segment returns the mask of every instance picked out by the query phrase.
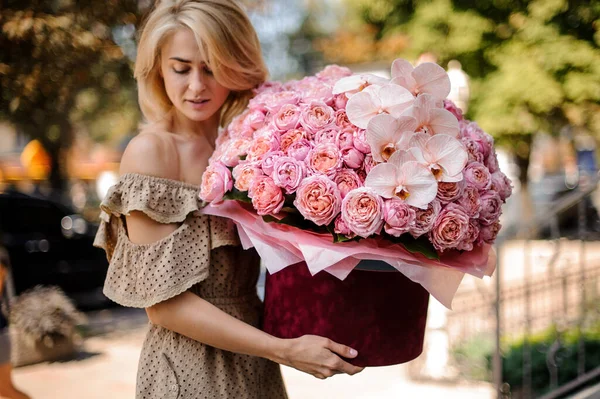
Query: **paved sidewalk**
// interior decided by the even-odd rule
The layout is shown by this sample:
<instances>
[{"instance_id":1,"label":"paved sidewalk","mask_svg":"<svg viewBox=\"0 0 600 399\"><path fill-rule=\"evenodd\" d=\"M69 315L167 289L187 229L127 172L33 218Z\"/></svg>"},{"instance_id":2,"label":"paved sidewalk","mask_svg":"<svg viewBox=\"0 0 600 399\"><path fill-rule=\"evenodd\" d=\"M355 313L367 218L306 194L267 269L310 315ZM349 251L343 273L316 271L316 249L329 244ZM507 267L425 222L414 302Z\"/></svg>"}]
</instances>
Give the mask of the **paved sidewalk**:
<instances>
[{"instance_id":1,"label":"paved sidewalk","mask_svg":"<svg viewBox=\"0 0 600 399\"><path fill-rule=\"evenodd\" d=\"M46 363L22 367L15 370L15 380L18 385L35 399L134 399L135 378L139 353L145 332L145 313L134 310L117 309L93 314L90 320L90 332L93 336L87 339L83 345L84 350L77 359L64 362ZM290 368L283 367L283 372L290 399L311 399L315 398L338 399L390 399L402 398L485 399L492 398L492 387L486 384L462 384L458 385L424 384L413 382L406 378L405 366L389 366L391 367L369 368L354 377L341 375L322 381Z\"/></svg>"}]
</instances>

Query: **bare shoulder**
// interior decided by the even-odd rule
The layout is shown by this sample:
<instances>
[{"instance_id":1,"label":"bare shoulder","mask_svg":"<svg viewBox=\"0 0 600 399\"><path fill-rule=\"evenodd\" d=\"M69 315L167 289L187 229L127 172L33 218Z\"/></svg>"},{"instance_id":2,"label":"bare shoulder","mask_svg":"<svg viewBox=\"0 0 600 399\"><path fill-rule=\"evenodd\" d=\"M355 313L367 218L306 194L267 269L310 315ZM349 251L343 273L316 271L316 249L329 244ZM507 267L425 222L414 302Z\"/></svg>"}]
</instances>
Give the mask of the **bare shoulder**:
<instances>
[{"instance_id":1,"label":"bare shoulder","mask_svg":"<svg viewBox=\"0 0 600 399\"><path fill-rule=\"evenodd\" d=\"M168 132L150 131L143 131L131 140L123 154L120 166L120 174L135 173L171 179L178 179L179 167L177 147L174 145L173 140Z\"/></svg>"}]
</instances>

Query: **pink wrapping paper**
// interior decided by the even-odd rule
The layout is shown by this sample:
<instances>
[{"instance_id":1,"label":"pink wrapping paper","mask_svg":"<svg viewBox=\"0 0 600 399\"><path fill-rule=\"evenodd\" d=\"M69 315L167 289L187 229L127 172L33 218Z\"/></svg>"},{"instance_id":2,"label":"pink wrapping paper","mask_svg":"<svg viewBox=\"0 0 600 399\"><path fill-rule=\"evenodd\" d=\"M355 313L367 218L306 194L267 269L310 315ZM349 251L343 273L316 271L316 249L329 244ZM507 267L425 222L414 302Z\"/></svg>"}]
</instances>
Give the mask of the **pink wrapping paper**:
<instances>
[{"instance_id":1,"label":"pink wrapping paper","mask_svg":"<svg viewBox=\"0 0 600 399\"><path fill-rule=\"evenodd\" d=\"M268 271L272 274L298 262L305 261L312 275L324 270L341 280L345 279L362 259L380 260L389 264L413 281L420 284L443 305L451 309L452 300L465 273L478 277L491 276L495 269L495 253L492 247L486 244L470 252L444 254L439 261L429 259L419 254L413 254L400 245L373 239L369 239L358 242L333 243L330 235L319 234L303 230L287 225L264 222L261 217L247 210L236 201L226 201L218 206L208 205L201 210L203 214L230 218L236 223L241 243L245 249L254 247L261 257Z\"/></svg>"}]
</instances>

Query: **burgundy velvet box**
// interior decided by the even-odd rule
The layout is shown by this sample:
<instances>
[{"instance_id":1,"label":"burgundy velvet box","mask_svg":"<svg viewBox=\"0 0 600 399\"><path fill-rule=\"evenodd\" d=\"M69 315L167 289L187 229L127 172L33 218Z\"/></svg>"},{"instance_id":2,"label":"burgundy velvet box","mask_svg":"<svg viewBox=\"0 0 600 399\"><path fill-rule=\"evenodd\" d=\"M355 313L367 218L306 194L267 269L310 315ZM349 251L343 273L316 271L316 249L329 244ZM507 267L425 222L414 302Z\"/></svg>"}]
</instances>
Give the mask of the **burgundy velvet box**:
<instances>
[{"instance_id":1,"label":"burgundy velvet box","mask_svg":"<svg viewBox=\"0 0 600 399\"><path fill-rule=\"evenodd\" d=\"M409 362L422 353L429 294L421 285L413 282L399 272L364 271L355 269L342 281L323 271L312 277L305 263L298 263L273 274L267 273L265 293L264 331L281 338L296 338L306 334L321 335L356 349L360 354L349 362L359 366L383 366Z\"/></svg>"}]
</instances>

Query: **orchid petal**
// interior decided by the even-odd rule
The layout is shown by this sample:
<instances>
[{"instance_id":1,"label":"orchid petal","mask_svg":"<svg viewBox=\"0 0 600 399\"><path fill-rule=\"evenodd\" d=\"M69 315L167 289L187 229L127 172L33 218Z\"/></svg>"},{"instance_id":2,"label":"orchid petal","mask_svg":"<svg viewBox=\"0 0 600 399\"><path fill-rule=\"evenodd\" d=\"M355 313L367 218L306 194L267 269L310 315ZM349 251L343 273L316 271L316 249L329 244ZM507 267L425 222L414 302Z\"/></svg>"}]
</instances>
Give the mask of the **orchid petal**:
<instances>
[{"instance_id":1,"label":"orchid petal","mask_svg":"<svg viewBox=\"0 0 600 399\"><path fill-rule=\"evenodd\" d=\"M463 180L463 176L462 172L457 175L451 176L447 175L444 171L440 180L442 182L458 182Z\"/></svg>"},{"instance_id":2,"label":"orchid petal","mask_svg":"<svg viewBox=\"0 0 600 399\"><path fill-rule=\"evenodd\" d=\"M422 150L422 149L426 148L427 143L431 137L427 134L423 133L417 133L413 135L409 144L412 147L417 147Z\"/></svg>"},{"instance_id":3,"label":"orchid petal","mask_svg":"<svg viewBox=\"0 0 600 399\"><path fill-rule=\"evenodd\" d=\"M404 59L399 58L394 60L391 67L391 74L392 78L410 76L414 69L413 65L408 61Z\"/></svg>"},{"instance_id":4,"label":"orchid petal","mask_svg":"<svg viewBox=\"0 0 600 399\"><path fill-rule=\"evenodd\" d=\"M377 97L363 91L352 96L348 101L346 107L346 111L349 121L359 128L365 129L372 118L377 115L380 107L380 103Z\"/></svg>"},{"instance_id":5,"label":"orchid petal","mask_svg":"<svg viewBox=\"0 0 600 399\"><path fill-rule=\"evenodd\" d=\"M402 131L404 132L400 133L396 141L395 146L396 150L409 150L411 146L410 145L411 140L412 142L412 138L415 134L414 131Z\"/></svg>"},{"instance_id":6,"label":"orchid petal","mask_svg":"<svg viewBox=\"0 0 600 399\"><path fill-rule=\"evenodd\" d=\"M396 117L400 117L402 113L413 105L414 101L414 97L410 91L403 87L395 84L388 84L388 85L381 87L378 93L381 103L383 109L390 114Z\"/></svg>"},{"instance_id":7,"label":"orchid petal","mask_svg":"<svg viewBox=\"0 0 600 399\"><path fill-rule=\"evenodd\" d=\"M431 172L424 166L416 162L408 162L403 165L401 171L403 183L410 195L408 197L405 201L410 205L417 207L421 209L426 209L428 204L435 199L437 192L437 181Z\"/></svg>"},{"instance_id":8,"label":"orchid petal","mask_svg":"<svg viewBox=\"0 0 600 399\"><path fill-rule=\"evenodd\" d=\"M462 172L467 162L468 158L467 152L460 141L448 135L442 134L431 136L426 145L426 151L431 157L428 161L436 163L442 167L448 176L454 176ZM427 155L425 157L427 160Z\"/></svg>"},{"instance_id":9,"label":"orchid petal","mask_svg":"<svg viewBox=\"0 0 600 399\"><path fill-rule=\"evenodd\" d=\"M388 161L388 164L394 165L397 168L402 168L405 163L408 162L416 161L416 160L413 154L409 151L401 150L396 150L398 151L394 152Z\"/></svg>"},{"instance_id":10,"label":"orchid petal","mask_svg":"<svg viewBox=\"0 0 600 399\"><path fill-rule=\"evenodd\" d=\"M381 153L385 146L396 141L395 138L398 125L398 121L392 116L385 114L381 114L372 118L367 125L366 140L371 149L373 159L378 162L382 162L386 161L382 158Z\"/></svg>"},{"instance_id":11,"label":"orchid petal","mask_svg":"<svg viewBox=\"0 0 600 399\"><path fill-rule=\"evenodd\" d=\"M433 131L433 134L446 134L453 137L457 137L460 133L460 129L458 125L458 120L451 112L444 109L439 108L431 110L429 121L429 125Z\"/></svg>"},{"instance_id":12,"label":"orchid petal","mask_svg":"<svg viewBox=\"0 0 600 399\"><path fill-rule=\"evenodd\" d=\"M354 75L342 78L336 82L332 91L332 94L338 94L359 89L364 82L364 81L360 75Z\"/></svg>"},{"instance_id":13,"label":"orchid petal","mask_svg":"<svg viewBox=\"0 0 600 399\"><path fill-rule=\"evenodd\" d=\"M388 163L383 163L375 166L367 175L364 185L373 189L376 193L385 198L393 198L395 189L397 186L397 169L395 166Z\"/></svg>"},{"instance_id":14,"label":"orchid petal","mask_svg":"<svg viewBox=\"0 0 600 399\"><path fill-rule=\"evenodd\" d=\"M450 92L450 80L445 70L440 66L434 63L428 62L416 67L412 74L416 82L416 89L418 90L418 94L422 93L426 93L430 94L436 98L442 100L446 98Z\"/></svg>"}]
</instances>

